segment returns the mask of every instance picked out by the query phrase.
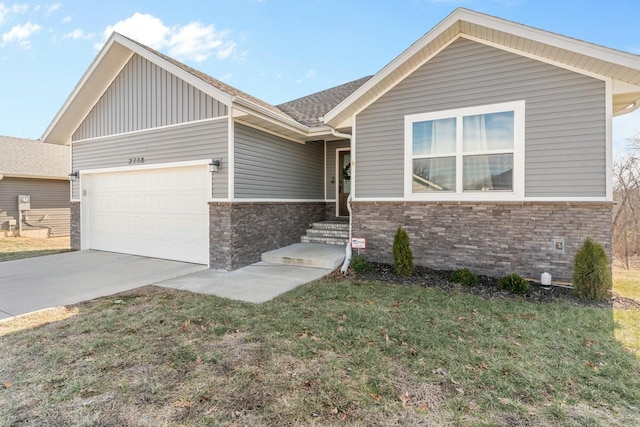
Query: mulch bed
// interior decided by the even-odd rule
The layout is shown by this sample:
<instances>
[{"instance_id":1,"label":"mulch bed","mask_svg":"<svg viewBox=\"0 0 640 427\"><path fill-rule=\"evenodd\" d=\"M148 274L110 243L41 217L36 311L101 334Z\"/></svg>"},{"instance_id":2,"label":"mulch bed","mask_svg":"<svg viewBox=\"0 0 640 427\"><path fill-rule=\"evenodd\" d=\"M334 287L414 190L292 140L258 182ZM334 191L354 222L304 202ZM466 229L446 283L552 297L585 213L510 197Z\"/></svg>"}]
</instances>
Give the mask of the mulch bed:
<instances>
[{"instance_id":1,"label":"mulch bed","mask_svg":"<svg viewBox=\"0 0 640 427\"><path fill-rule=\"evenodd\" d=\"M545 303L560 301L569 302L581 306L623 309L640 309L640 301L614 295L610 300L598 302L583 300L576 296L573 289L562 287L553 286L548 289L543 288L540 283L529 281L530 289L526 296L517 296L499 288L498 283L499 279L485 276L478 276L478 282L475 286L471 287L455 283L450 280L451 271L435 270L416 265L413 276L407 277L397 276L392 265L372 262L372 268L368 273L358 274L349 269L347 277L362 281L374 281L412 286L417 286L442 289L449 292L463 292L487 299L515 299ZM331 275L336 278L343 277L341 272L338 270Z\"/></svg>"}]
</instances>

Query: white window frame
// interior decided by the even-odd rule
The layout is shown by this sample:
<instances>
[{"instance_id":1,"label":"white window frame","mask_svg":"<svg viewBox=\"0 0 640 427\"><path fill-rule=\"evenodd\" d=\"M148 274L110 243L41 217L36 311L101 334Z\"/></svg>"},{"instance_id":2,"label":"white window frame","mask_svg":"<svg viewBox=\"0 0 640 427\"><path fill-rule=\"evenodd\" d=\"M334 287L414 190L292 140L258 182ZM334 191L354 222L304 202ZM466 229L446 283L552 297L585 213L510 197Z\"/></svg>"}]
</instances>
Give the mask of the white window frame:
<instances>
[{"instance_id":1,"label":"white window frame","mask_svg":"<svg viewBox=\"0 0 640 427\"><path fill-rule=\"evenodd\" d=\"M426 113L413 114L405 116L405 147L404 198L410 200L524 200L524 185L525 167L524 156L525 134L525 100L518 101L478 106ZM462 118L466 116L504 112L514 111L513 179L513 191L500 190L494 191L463 191L463 145ZM456 190L447 192L436 191L423 193L413 193L413 123L448 118L456 118ZM467 156L475 154L486 154L482 153L464 153ZM506 153L510 150L500 150Z\"/></svg>"}]
</instances>

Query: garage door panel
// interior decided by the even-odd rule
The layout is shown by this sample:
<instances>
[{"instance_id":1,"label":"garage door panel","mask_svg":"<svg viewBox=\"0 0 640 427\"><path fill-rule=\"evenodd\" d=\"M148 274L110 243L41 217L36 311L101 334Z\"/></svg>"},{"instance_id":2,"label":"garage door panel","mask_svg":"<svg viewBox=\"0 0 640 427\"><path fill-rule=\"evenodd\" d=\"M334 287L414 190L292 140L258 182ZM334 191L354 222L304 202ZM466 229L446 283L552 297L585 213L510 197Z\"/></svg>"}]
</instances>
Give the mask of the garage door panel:
<instances>
[{"instance_id":1,"label":"garage door panel","mask_svg":"<svg viewBox=\"0 0 640 427\"><path fill-rule=\"evenodd\" d=\"M88 248L207 264L209 255L208 172L206 166L197 166L99 174L83 176L83 188L87 188L87 195L83 197L83 210L89 217L83 224L83 234L88 233Z\"/></svg>"}]
</instances>

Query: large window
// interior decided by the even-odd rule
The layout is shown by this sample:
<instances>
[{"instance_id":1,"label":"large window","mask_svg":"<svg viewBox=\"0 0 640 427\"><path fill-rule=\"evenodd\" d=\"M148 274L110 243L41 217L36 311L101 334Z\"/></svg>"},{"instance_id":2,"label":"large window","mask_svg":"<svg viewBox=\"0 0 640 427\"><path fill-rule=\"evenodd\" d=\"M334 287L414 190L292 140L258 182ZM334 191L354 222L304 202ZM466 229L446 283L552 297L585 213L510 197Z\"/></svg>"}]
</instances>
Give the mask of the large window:
<instances>
[{"instance_id":1,"label":"large window","mask_svg":"<svg viewBox=\"0 0 640 427\"><path fill-rule=\"evenodd\" d=\"M522 194L524 127L524 101L406 116L405 123L405 142L407 165L405 192L407 196L431 197L437 194L452 194L461 196L494 197L500 193L507 198Z\"/></svg>"}]
</instances>

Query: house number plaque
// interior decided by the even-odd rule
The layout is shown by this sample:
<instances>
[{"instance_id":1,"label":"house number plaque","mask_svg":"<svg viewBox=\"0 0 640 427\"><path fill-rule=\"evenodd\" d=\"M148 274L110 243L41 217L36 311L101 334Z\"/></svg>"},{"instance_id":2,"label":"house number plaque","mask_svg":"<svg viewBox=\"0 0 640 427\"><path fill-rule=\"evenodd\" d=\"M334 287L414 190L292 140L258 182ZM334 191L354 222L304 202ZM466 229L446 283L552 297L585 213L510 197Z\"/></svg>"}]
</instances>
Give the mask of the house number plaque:
<instances>
[{"instance_id":1,"label":"house number plaque","mask_svg":"<svg viewBox=\"0 0 640 427\"><path fill-rule=\"evenodd\" d=\"M129 158L129 164L140 164L144 163L145 160L144 157L131 157L133 158Z\"/></svg>"}]
</instances>

